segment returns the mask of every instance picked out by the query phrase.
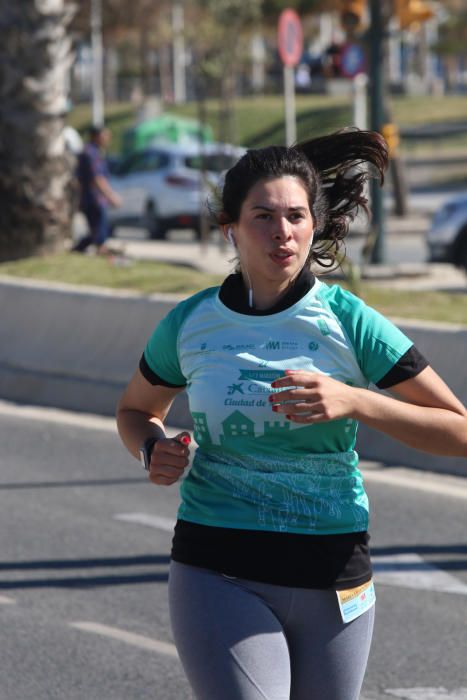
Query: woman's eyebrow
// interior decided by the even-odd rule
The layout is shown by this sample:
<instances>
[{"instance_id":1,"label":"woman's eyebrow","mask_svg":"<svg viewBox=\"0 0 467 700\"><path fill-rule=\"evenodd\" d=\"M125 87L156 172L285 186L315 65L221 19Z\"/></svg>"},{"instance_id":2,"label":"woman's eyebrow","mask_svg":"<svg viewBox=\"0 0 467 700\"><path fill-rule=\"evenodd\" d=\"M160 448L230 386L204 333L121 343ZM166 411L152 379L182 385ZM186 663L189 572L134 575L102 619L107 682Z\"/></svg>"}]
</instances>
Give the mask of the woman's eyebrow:
<instances>
[{"instance_id":1,"label":"woman's eyebrow","mask_svg":"<svg viewBox=\"0 0 467 700\"><path fill-rule=\"evenodd\" d=\"M270 207L266 205L259 204L251 206L251 210L253 210L260 209L269 212L273 212L275 211L275 207ZM289 212L290 211L306 211L306 207L298 205L299 206L292 206L288 207Z\"/></svg>"}]
</instances>

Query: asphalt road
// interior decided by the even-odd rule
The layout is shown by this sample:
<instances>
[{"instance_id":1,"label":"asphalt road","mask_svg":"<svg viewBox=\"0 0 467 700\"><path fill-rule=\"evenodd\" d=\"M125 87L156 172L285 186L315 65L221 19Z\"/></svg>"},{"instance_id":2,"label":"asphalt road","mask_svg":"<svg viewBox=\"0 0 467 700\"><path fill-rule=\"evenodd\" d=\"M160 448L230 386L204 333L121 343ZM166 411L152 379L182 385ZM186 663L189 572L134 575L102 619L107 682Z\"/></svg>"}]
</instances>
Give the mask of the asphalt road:
<instances>
[{"instance_id":1,"label":"asphalt road","mask_svg":"<svg viewBox=\"0 0 467 700\"><path fill-rule=\"evenodd\" d=\"M177 507L177 488L158 489L147 482L139 466L121 447L111 420L39 409L26 409L0 403L0 610L1 700L187 700L191 698L172 644L166 601L170 529ZM367 486L372 504L372 540L377 586L377 618L375 636L362 700L467 700L466 642L467 546L465 537L467 481L456 478L366 464Z\"/></svg>"},{"instance_id":2,"label":"asphalt road","mask_svg":"<svg viewBox=\"0 0 467 700\"><path fill-rule=\"evenodd\" d=\"M229 261L232 255L229 249L222 253L219 249L219 237L216 233L212 233L206 253L200 258L200 245L195 240L192 230L170 231L166 241L150 241L144 229L127 227L117 230L116 236L111 242L114 247L116 241L130 256L143 259L182 261L186 257L186 262L202 269L223 274L231 271L232 265ZM403 231L399 233L391 233L387 238L387 264L392 265L402 263L420 264L427 261L427 252L423 232L417 231ZM365 242L364 236L351 236L346 243L347 256L355 263L360 263L362 254L362 248Z\"/></svg>"}]
</instances>

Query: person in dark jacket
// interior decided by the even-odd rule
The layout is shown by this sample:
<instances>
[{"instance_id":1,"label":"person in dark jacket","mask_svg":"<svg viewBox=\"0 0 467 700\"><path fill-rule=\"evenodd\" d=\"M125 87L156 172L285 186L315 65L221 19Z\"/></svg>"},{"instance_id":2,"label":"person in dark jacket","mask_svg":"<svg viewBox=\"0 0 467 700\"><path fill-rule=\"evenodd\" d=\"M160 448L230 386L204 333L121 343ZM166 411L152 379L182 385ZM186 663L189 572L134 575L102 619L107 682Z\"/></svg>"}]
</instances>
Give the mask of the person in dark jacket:
<instances>
[{"instance_id":1,"label":"person in dark jacket","mask_svg":"<svg viewBox=\"0 0 467 700\"><path fill-rule=\"evenodd\" d=\"M76 252L85 252L90 245L95 245L98 254L105 254L109 252L106 242L110 234L107 212L109 206L118 207L121 203L120 197L111 187L108 178L108 168L105 156L105 152L111 140L111 134L108 128L93 126L90 131L90 139L78 157L77 172L77 179L79 186L79 209L85 216L88 226L88 231L77 243L72 250Z\"/></svg>"}]
</instances>

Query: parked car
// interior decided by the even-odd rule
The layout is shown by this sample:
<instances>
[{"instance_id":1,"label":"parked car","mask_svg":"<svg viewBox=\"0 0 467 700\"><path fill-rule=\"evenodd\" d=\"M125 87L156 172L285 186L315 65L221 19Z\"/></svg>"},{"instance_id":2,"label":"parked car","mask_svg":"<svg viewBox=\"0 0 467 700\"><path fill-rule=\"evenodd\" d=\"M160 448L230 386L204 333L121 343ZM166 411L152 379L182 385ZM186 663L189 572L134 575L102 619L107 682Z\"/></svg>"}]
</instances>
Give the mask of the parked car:
<instances>
[{"instance_id":1,"label":"parked car","mask_svg":"<svg viewBox=\"0 0 467 700\"><path fill-rule=\"evenodd\" d=\"M430 262L447 262L467 269L467 193L448 199L433 216L432 223L427 235L428 256Z\"/></svg>"},{"instance_id":2,"label":"parked car","mask_svg":"<svg viewBox=\"0 0 467 700\"><path fill-rule=\"evenodd\" d=\"M244 153L244 149L227 144L210 143L201 145L197 144L157 144L134 153L119 162L114 161L111 165L110 183L122 200L122 206L109 212L112 230L121 225L135 225L145 227L152 239L164 239L169 229L194 228L198 239L201 235L201 227L200 218L208 199L223 173L235 163Z\"/></svg>"}]
</instances>

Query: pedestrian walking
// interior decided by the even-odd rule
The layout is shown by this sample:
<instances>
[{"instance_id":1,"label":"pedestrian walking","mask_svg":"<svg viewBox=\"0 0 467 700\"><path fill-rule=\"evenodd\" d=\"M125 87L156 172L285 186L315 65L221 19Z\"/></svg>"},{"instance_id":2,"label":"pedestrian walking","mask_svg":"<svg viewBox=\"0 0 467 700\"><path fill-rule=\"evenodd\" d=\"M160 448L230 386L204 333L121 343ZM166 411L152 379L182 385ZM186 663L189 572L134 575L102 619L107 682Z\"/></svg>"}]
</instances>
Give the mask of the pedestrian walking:
<instances>
[{"instance_id":1,"label":"pedestrian walking","mask_svg":"<svg viewBox=\"0 0 467 700\"><path fill-rule=\"evenodd\" d=\"M86 218L88 231L76 244L72 250L76 252L84 252L92 245L96 246L97 254L108 254L109 250L106 242L110 234L110 230L107 212L109 206L117 207L121 205L120 197L112 188L108 179L109 175L106 158L106 151L111 139L111 133L108 128L93 126L90 131L90 139L78 156L77 179L79 190L79 208Z\"/></svg>"},{"instance_id":2,"label":"pedestrian walking","mask_svg":"<svg viewBox=\"0 0 467 700\"><path fill-rule=\"evenodd\" d=\"M358 700L371 644L375 606L368 532L368 501L354 445L359 421L410 446L436 454L467 455L467 411L410 340L394 324L339 285L326 283L316 271L334 265L358 208L366 208L365 187L368 176L382 177L387 164L387 146L379 133L351 129L294 145L250 150L227 172L217 213L218 223L239 259L237 269L218 287L209 288L181 302L160 322L149 339L137 369L118 405L118 428L124 444L135 458L141 454L151 482L161 489L181 480L181 501L173 539L169 580L169 603L174 640L191 687L197 700ZM166 438L164 424L173 399L186 388L197 445L191 469L185 474L189 461L189 434L183 430L174 438ZM370 383L390 394L369 390Z\"/></svg>"}]
</instances>

